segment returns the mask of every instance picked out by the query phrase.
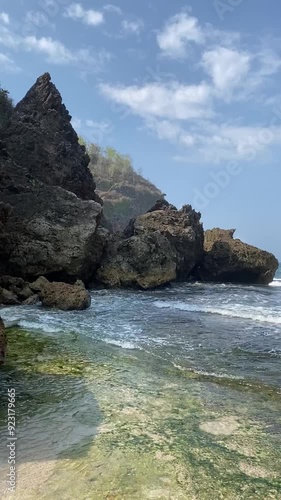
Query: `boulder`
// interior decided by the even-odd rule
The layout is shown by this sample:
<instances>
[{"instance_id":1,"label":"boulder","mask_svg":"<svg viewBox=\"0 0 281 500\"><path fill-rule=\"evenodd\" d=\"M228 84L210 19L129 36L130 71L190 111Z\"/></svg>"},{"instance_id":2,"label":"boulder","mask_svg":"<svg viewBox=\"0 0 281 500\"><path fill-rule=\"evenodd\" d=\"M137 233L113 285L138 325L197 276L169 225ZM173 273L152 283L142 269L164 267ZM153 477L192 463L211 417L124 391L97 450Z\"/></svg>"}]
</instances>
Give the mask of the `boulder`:
<instances>
[{"instance_id":1,"label":"boulder","mask_svg":"<svg viewBox=\"0 0 281 500\"><path fill-rule=\"evenodd\" d=\"M146 236L158 232L167 239L176 254L176 276L177 280L182 281L187 280L201 259L203 254L203 228L200 222L201 214L192 209L190 205L183 206L181 210L177 210L171 205L160 210L153 210L135 219L133 233L136 236Z\"/></svg>"},{"instance_id":2,"label":"boulder","mask_svg":"<svg viewBox=\"0 0 281 500\"><path fill-rule=\"evenodd\" d=\"M278 262L274 255L242 242L241 240L233 238L235 230L224 230L217 228L205 231L204 246L204 254L202 262L198 271L198 277L205 281L228 282L234 282L258 284L266 285L272 281L278 266Z\"/></svg>"},{"instance_id":3,"label":"boulder","mask_svg":"<svg viewBox=\"0 0 281 500\"><path fill-rule=\"evenodd\" d=\"M40 276L37 280L32 283L29 284L30 287L32 291L36 293L41 292L41 291L44 287L45 286L49 284L49 282L44 276Z\"/></svg>"},{"instance_id":4,"label":"boulder","mask_svg":"<svg viewBox=\"0 0 281 500\"><path fill-rule=\"evenodd\" d=\"M31 298L33 296L33 292L29 286L28 282L25 281L21 278L5 275L3 276L0 276L0 304L13 305L17 305L26 300Z\"/></svg>"},{"instance_id":5,"label":"boulder","mask_svg":"<svg viewBox=\"0 0 281 500\"><path fill-rule=\"evenodd\" d=\"M39 293L39 298L41 301L43 306L60 309L65 311L70 310L83 310L88 308L91 303L91 299L89 294L84 285L80 280L73 285L65 283L57 282L48 282L44 284Z\"/></svg>"},{"instance_id":6,"label":"boulder","mask_svg":"<svg viewBox=\"0 0 281 500\"><path fill-rule=\"evenodd\" d=\"M32 305L37 305L35 304L39 303L39 298L37 294L35 294L33 295L22 302L23 305L31 306Z\"/></svg>"},{"instance_id":7,"label":"boulder","mask_svg":"<svg viewBox=\"0 0 281 500\"><path fill-rule=\"evenodd\" d=\"M0 316L0 365L4 363L5 355L6 357L6 347L7 343L5 329L4 323Z\"/></svg>"},{"instance_id":8,"label":"boulder","mask_svg":"<svg viewBox=\"0 0 281 500\"><path fill-rule=\"evenodd\" d=\"M190 205L183 207L180 211L166 202L162 207L157 206L160 210L155 209L131 221L120 239L113 239L110 243L97 274L97 280L109 286L137 286L144 289L156 287L177 280L187 280L202 258L203 250L203 230L200 220L200 214L194 211Z\"/></svg>"},{"instance_id":9,"label":"boulder","mask_svg":"<svg viewBox=\"0 0 281 500\"><path fill-rule=\"evenodd\" d=\"M20 303L16 294L11 291L8 290L0 287L0 304L7 305L19 305Z\"/></svg>"},{"instance_id":10,"label":"boulder","mask_svg":"<svg viewBox=\"0 0 281 500\"><path fill-rule=\"evenodd\" d=\"M109 245L101 266L97 273L97 279L107 286L114 287L122 286L127 287L137 286L143 289L153 288L170 282L176 280L176 254L166 237L157 232L148 235L134 236L125 240L113 239Z\"/></svg>"}]
</instances>

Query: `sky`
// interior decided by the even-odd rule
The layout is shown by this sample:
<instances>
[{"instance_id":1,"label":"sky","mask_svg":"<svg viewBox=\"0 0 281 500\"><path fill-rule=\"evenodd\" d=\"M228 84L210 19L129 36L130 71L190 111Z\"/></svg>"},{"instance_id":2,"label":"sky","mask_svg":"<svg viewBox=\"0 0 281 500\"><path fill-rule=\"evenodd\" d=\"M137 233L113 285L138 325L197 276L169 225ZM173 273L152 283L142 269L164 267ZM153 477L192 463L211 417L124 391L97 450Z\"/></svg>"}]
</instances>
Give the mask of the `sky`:
<instances>
[{"instance_id":1,"label":"sky","mask_svg":"<svg viewBox=\"0 0 281 500\"><path fill-rule=\"evenodd\" d=\"M48 70L72 117L72 123L78 134L102 147L111 146L132 158L134 166L166 194L168 201L178 206L188 203L201 212L204 227L237 228L236 236L247 242L273 252L281 261L281 171L280 167L281 145L281 0L194 0L189 2L156 0L140 1L119 0L113 3L87 0L76 2L69 0L0 0L0 84L9 91L16 104L40 75Z\"/></svg>"}]
</instances>

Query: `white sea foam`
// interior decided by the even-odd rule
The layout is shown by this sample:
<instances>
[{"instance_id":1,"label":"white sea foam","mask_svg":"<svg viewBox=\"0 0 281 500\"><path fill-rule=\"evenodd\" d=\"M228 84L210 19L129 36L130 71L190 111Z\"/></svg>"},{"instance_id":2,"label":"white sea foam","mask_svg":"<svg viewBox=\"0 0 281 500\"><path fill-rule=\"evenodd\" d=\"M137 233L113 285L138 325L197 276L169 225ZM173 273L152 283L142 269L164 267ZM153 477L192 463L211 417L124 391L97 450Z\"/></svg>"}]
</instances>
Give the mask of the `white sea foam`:
<instances>
[{"instance_id":1,"label":"white sea foam","mask_svg":"<svg viewBox=\"0 0 281 500\"><path fill-rule=\"evenodd\" d=\"M104 342L108 344L113 345L120 347L124 349L134 350L137 349L142 350L142 348L141 347L136 345L131 342L127 341L120 341L112 339L103 339Z\"/></svg>"},{"instance_id":2,"label":"white sea foam","mask_svg":"<svg viewBox=\"0 0 281 500\"><path fill-rule=\"evenodd\" d=\"M247 319L259 322L271 323L274 324L281 325L281 314L277 316L276 312L273 312L264 308L259 307L251 308L243 310L243 305L236 305L231 308L216 307L200 306L177 301L155 301L155 306L159 308L167 308L180 310L190 312L202 313L211 314L215 314L229 317Z\"/></svg>"},{"instance_id":3,"label":"white sea foam","mask_svg":"<svg viewBox=\"0 0 281 500\"><path fill-rule=\"evenodd\" d=\"M269 286L276 287L281 287L281 279L279 279L275 278L269 285Z\"/></svg>"}]
</instances>

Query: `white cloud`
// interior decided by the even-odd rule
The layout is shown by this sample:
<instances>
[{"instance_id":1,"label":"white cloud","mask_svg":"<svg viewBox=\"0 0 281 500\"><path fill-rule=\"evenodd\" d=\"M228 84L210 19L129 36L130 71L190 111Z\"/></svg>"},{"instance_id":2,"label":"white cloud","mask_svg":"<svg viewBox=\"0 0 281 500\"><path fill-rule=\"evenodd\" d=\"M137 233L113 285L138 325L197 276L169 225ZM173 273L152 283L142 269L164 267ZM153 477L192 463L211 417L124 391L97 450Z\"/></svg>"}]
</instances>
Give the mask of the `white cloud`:
<instances>
[{"instance_id":1,"label":"white cloud","mask_svg":"<svg viewBox=\"0 0 281 500\"><path fill-rule=\"evenodd\" d=\"M251 56L247 53L223 47L218 47L212 50L204 52L202 58L202 64L207 73L211 76L214 85L217 90L227 93L231 93L232 89L239 85L249 72L250 66Z\"/></svg>"},{"instance_id":2,"label":"white cloud","mask_svg":"<svg viewBox=\"0 0 281 500\"><path fill-rule=\"evenodd\" d=\"M22 50L28 52L43 54L47 57L47 61L53 64L60 64L64 65L71 64L83 69L89 68L92 72L93 68L97 71L101 69L111 58L111 54L104 50L103 49L97 52L86 49L76 49L71 50L65 46L62 42L55 40L51 37L43 37L39 38L34 35L30 36L21 36L11 31L6 27L0 26L0 45L16 51Z\"/></svg>"},{"instance_id":3,"label":"white cloud","mask_svg":"<svg viewBox=\"0 0 281 500\"><path fill-rule=\"evenodd\" d=\"M190 16L186 13L180 13L171 18L166 24L162 32L157 35L157 42L164 55L173 58L181 58L186 56L189 42L199 44L203 43L205 38L202 30L198 23L197 18Z\"/></svg>"},{"instance_id":4,"label":"white cloud","mask_svg":"<svg viewBox=\"0 0 281 500\"><path fill-rule=\"evenodd\" d=\"M150 116L183 120L210 116L211 112L211 98L210 87L203 83L198 85L182 85L176 82L165 84L160 84L154 83L145 85L141 87L135 86L114 86L103 83L100 87L102 93L111 100L126 106L135 114L145 117Z\"/></svg>"},{"instance_id":5,"label":"white cloud","mask_svg":"<svg viewBox=\"0 0 281 500\"><path fill-rule=\"evenodd\" d=\"M271 77L281 71L281 58L276 47L266 44L265 40L257 40L245 49L245 37L237 33L218 30L207 24L202 27L196 18L182 12L170 19L162 31L157 36L157 41L163 55L180 60L187 55L192 44L195 49L193 53L197 58L191 78L180 83L176 79L161 73L161 79L154 77L152 83L144 83L140 85L118 85L103 83L100 87L101 93L109 99L142 118L145 128L152 132L161 140L169 141L176 146L181 154L177 156L182 159L187 163L212 165L234 160L245 162L254 157L257 162L263 160L275 145L281 146L281 126L268 127L250 122L249 116L244 112L246 99L257 103L270 101L269 94L271 88L278 90L278 80ZM202 69L206 75L202 80ZM199 70L201 74L195 74Z\"/></svg>"},{"instance_id":6,"label":"white cloud","mask_svg":"<svg viewBox=\"0 0 281 500\"><path fill-rule=\"evenodd\" d=\"M157 120L147 120L146 124L148 128L156 132L157 137L161 140L167 140L170 142L189 147L194 146L195 142L195 138L191 134L187 132L180 126L176 123L168 120Z\"/></svg>"},{"instance_id":7,"label":"white cloud","mask_svg":"<svg viewBox=\"0 0 281 500\"><path fill-rule=\"evenodd\" d=\"M115 13L119 15L122 15L122 9L119 7L115 5L111 4L108 4L103 7L104 10L111 13Z\"/></svg>"},{"instance_id":8,"label":"white cloud","mask_svg":"<svg viewBox=\"0 0 281 500\"><path fill-rule=\"evenodd\" d=\"M149 128L153 130L159 139L167 140L179 146L184 146L184 149L188 149L188 157L186 154L176 155L175 159L180 162L188 163L207 164L223 164L227 161L249 161L254 160L258 162L264 155L270 146L281 145L281 126L270 127L262 126L243 126L231 125L226 123L216 124L208 122L203 122L187 129L181 127L174 123L168 123L159 122L155 121L149 123Z\"/></svg>"},{"instance_id":9,"label":"white cloud","mask_svg":"<svg viewBox=\"0 0 281 500\"><path fill-rule=\"evenodd\" d=\"M122 23L122 31L127 34L132 34L139 35L144 28L144 24L142 20L139 19L134 21L123 20Z\"/></svg>"},{"instance_id":10,"label":"white cloud","mask_svg":"<svg viewBox=\"0 0 281 500\"><path fill-rule=\"evenodd\" d=\"M22 39L23 38L9 30L10 29L5 26L1 26L0 24L0 45L12 49L16 49L21 46Z\"/></svg>"},{"instance_id":11,"label":"white cloud","mask_svg":"<svg viewBox=\"0 0 281 500\"><path fill-rule=\"evenodd\" d=\"M15 74L20 72L21 70L21 68L17 66L15 62L9 57L6 55L2 53L0 53L0 59L1 71L4 73Z\"/></svg>"},{"instance_id":12,"label":"white cloud","mask_svg":"<svg viewBox=\"0 0 281 500\"><path fill-rule=\"evenodd\" d=\"M84 9L82 5L78 3L73 3L66 9L65 16L74 20L79 20L85 24L87 25L96 26L102 24L104 21L103 13L98 11L92 10L93 9L88 10Z\"/></svg>"},{"instance_id":13,"label":"white cloud","mask_svg":"<svg viewBox=\"0 0 281 500\"><path fill-rule=\"evenodd\" d=\"M34 36L29 36L24 39L23 42L26 50L35 52L42 53L48 56L49 61L55 64L67 64L73 62L77 59L78 54L72 52L68 49L60 42L53 39L49 37L48 38L44 37L38 38Z\"/></svg>"},{"instance_id":14,"label":"white cloud","mask_svg":"<svg viewBox=\"0 0 281 500\"><path fill-rule=\"evenodd\" d=\"M10 19L8 14L4 12L0 12L0 22L1 22L7 25L10 24Z\"/></svg>"}]
</instances>

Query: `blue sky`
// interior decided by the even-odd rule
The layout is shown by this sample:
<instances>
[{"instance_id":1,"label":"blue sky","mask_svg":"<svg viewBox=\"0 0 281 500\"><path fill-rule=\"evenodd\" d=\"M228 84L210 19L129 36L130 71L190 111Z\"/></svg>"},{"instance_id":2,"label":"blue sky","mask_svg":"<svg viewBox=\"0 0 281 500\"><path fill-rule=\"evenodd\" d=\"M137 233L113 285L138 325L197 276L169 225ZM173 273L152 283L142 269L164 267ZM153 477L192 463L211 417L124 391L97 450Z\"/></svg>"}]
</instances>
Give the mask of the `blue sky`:
<instances>
[{"instance_id":1,"label":"blue sky","mask_svg":"<svg viewBox=\"0 0 281 500\"><path fill-rule=\"evenodd\" d=\"M237 228L237 236L246 241L272 251L281 259L280 202L281 110L281 34L280 30L281 0L195 0L191 2L154 0L140 2L124 0L112 3L86 0L75 2L68 0L0 0L0 45L1 85L8 89L16 102L21 98L39 75L46 71L50 72L73 118L73 124L79 134L103 147L110 145L132 157L135 167L166 193L168 200L178 206L188 202L201 211L205 227Z\"/></svg>"}]
</instances>

